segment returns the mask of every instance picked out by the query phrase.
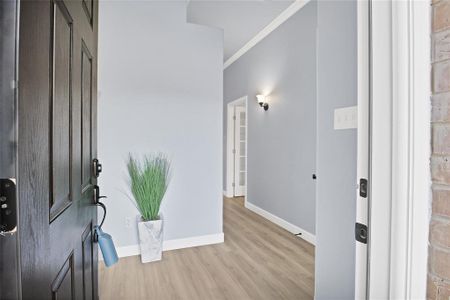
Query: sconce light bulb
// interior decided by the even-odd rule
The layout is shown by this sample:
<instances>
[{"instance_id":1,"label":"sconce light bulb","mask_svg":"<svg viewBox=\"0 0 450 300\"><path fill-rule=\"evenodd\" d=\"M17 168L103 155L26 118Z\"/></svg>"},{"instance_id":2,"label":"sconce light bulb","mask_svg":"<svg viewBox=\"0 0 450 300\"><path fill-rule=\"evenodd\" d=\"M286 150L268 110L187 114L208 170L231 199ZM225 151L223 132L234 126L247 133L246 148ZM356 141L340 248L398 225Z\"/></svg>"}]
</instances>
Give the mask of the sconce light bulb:
<instances>
[{"instance_id":1,"label":"sconce light bulb","mask_svg":"<svg viewBox=\"0 0 450 300\"><path fill-rule=\"evenodd\" d=\"M269 104L267 102L267 97L264 95L258 95L256 96L257 100L257 101L262 108L266 111L268 110L269 106Z\"/></svg>"},{"instance_id":2,"label":"sconce light bulb","mask_svg":"<svg viewBox=\"0 0 450 300\"><path fill-rule=\"evenodd\" d=\"M257 95L256 97L259 104L262 106L262 105L265 101L265 96L263 95Z\"/></svg>"}]
</instances>

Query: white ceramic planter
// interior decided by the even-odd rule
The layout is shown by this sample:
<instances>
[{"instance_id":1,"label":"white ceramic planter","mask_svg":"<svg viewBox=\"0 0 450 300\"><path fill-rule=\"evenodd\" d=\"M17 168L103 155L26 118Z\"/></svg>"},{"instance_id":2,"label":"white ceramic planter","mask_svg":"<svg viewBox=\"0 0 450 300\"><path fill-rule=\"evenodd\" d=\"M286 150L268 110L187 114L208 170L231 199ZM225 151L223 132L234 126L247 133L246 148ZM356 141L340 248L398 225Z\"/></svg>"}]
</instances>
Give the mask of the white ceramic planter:
<instances>
[{"instance_id":1,"label":"white ceramic planter","mask_svg":"<svg viewBox=\"0 0 450 300\"><path fill-rule=\"evenodd\" d=\"M159 220L151 221L142 221L142 217L138 217L138 229L141 258L142 263L145 263L162 260L163 231L163 219L161 215Z\"/></svg>"}]
</instances>

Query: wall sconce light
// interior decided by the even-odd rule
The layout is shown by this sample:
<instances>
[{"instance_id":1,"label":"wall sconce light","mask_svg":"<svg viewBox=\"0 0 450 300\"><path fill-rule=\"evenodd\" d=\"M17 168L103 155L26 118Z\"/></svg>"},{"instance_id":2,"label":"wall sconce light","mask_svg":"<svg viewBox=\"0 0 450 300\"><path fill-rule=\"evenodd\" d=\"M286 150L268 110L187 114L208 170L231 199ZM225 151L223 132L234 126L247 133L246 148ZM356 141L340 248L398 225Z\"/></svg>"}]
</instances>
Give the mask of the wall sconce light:
<instances>
[{"instance_id":1,"label":"wall sconce light","mask_svg":"<svg viewBox=\"0 0 450 300\"><path fill-rule=\"evenodd\" d=\"M268 98L264 95L257 95L256 97L259 104L265 111L267 111L269 107L269 104L268 104L266 99Z\"/></svg>"}]
</instances>

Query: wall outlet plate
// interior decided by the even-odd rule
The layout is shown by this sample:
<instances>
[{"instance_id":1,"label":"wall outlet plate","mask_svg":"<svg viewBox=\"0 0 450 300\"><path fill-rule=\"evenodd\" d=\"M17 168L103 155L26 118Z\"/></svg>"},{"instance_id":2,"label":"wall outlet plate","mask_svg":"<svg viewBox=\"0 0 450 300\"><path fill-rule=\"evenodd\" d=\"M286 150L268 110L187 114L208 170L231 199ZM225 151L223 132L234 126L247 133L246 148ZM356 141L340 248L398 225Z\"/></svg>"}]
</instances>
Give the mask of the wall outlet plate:
<instances>
[{"instance_id":1,"label":"wall outlet plate","mask_svg":"<svg viewBox=\"0 0 450 300\"><path fill-rule=\"evenodd\" d=\"M130 218L126 218L125 221L125 227L127 228L131 228L131 219Z\"/></svg>"},{"instance_id":2,"label":"wall outlet plate","mask_svg":"<svg viewBox=\"0 0 450 300\"><path fill-rule=\"evenodd\" d=\"M336 130L351 129L357 128L358 122L357 110L357 106L353 106L351 107L347 107L343 108L335 109L334 114L334 129Z\"/></svg>"}]
</instances>

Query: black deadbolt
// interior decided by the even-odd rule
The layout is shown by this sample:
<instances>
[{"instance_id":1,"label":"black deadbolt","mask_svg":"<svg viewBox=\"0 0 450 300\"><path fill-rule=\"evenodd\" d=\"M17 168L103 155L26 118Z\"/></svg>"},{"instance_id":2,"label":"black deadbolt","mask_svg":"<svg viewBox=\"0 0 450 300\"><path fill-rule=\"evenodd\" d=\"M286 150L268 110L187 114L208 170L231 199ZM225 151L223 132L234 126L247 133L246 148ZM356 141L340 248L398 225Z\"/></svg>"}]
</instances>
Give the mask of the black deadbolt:
<instances>
[{"instance_id":1,"label":"black deadbolt","mask_svg":"<svg viewBox=\"0 0 450 300\"><path fill-rule=\"evenodd\" d=\"M360 180L359 191L360 197L365 198L367 198L368 188L368 183L367 179L361 178Z\"/></svg>"},{"instance_id":2,"label":"black deadbolt","mask_svg":"<svg viewBox=\"0 0 450 300\"><path fill-rule=\"evenodd\" d=\"M94 175L97 179L102 171L102 165L99 161L98 159L94 159L93 162L93 167Z\"/></svg>"},{"instance_id":3,"label":"black deadbolt","mask_svg":"<svg viewBox=\"0 0 450 300\"><path fill-rule=\"evenodd\" d=\"M0 179L0 232L6 233L14 231L17 225L16 210L16 187L15 183L10 179Z\"/></svg>"},{"instance_id":4,"label":"black deadbolt","mask_svg":"<svg viewBox=\"0 0 450 300\"><path fill-rule=\"evenodd\" d=\"M366 244L367 244L368 230L366 225L360 223L356 223L355 226L355 239L360 242Z\"/></svg>"}]
</instances>

